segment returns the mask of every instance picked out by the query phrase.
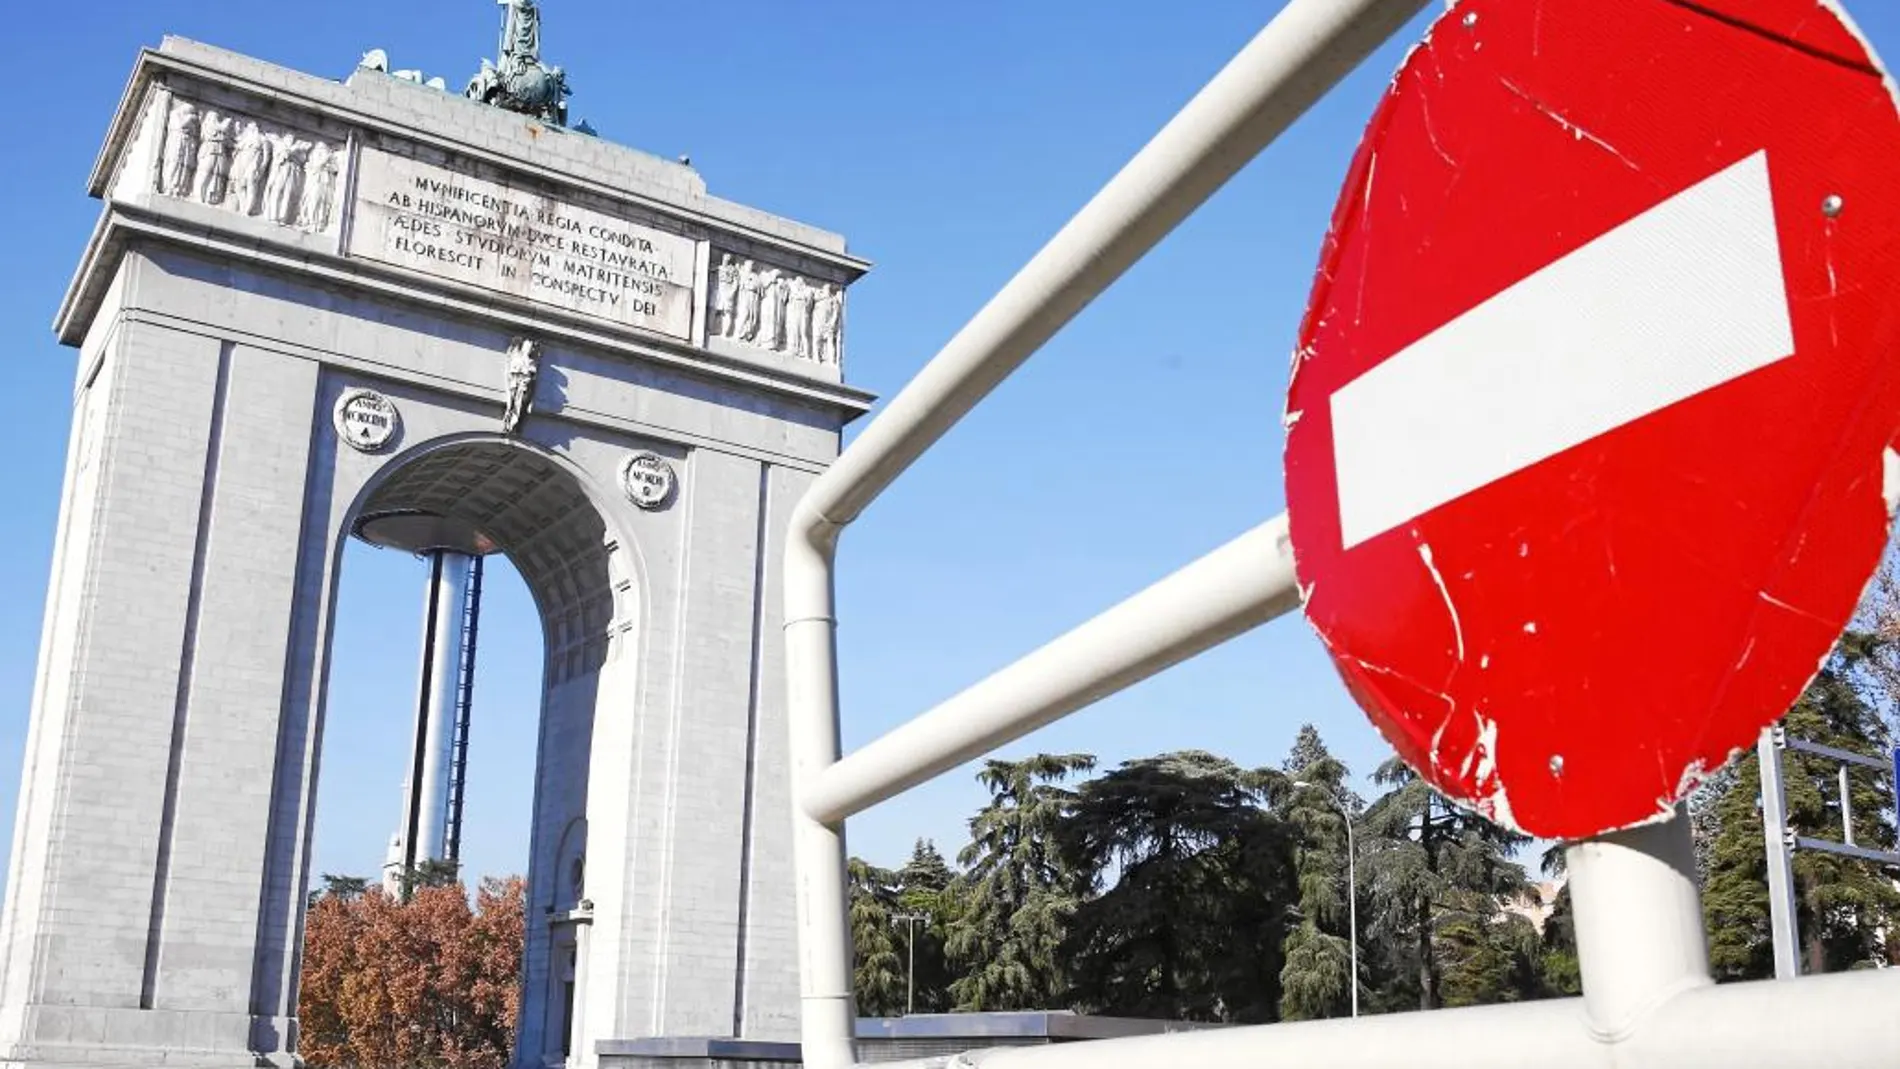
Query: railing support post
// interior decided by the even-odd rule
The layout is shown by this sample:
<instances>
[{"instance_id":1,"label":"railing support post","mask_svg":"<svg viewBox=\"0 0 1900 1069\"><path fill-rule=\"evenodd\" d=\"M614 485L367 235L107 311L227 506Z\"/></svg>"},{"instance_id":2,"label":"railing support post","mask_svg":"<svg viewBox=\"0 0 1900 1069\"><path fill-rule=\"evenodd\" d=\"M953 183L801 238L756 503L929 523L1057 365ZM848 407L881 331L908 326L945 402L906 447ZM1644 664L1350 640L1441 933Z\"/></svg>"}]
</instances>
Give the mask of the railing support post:
<instances>
[{"instance_id":1,"label":"railing support post","mask_svg":"<svg viewBox=\"0 0 1900 1069\"><path fill-rule=\"evenodd\" d=\"M1571 845L1566 852L1585 1008L1592 1030L1602 1039L1613 1043L1627 1039L1648 1013L1688 990L1711 985L1704 921L1698 892L1693 847L1686 807L1678 804L1673 819Z\"/></svg>"}]
</instances>

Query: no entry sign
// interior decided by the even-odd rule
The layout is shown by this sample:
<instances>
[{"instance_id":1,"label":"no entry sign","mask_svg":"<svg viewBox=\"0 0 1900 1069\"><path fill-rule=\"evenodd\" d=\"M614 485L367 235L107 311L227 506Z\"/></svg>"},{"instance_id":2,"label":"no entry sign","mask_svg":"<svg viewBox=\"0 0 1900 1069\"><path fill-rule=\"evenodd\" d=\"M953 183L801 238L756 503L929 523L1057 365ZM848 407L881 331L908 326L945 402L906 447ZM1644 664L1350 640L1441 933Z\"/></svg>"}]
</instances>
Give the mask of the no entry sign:
<instances>
[{"instance_id":1,"label":"no entry sign","mask_svg":"<svg viewBox=\"0 0 1900 1069\"><path fill-rule=\"evenodd\" d=\"M1837 640L1884 548L1900 466L1900 116L1877 61L1833 3L1802 0L1461 0L1409 56L1368 128L1334 215L1288 387L1286 471L1292 538L1307 611L1353 694L1401 754L1447 795L1533 835L1576 838L1655 819L1789 707Z\"/></svg>"}]
</instances>

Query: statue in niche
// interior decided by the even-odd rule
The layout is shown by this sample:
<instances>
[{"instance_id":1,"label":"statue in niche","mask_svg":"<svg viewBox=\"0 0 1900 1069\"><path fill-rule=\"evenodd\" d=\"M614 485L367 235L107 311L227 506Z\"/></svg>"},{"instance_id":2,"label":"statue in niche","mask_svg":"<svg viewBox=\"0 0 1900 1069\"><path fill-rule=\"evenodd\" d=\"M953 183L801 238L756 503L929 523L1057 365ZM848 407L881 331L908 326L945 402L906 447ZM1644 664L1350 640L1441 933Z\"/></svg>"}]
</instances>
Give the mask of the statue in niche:
<instances>
[{"instance_id":1,"label":"statue in niche","mask_svg":"<svg viewBox=\"0 0 1900 1069\"><path fill-rule=\"evenodd\" d=\"M759 328L761 300L761 279L752 260L747 260L740 266L737 283L734 330L728 335L742 341L751 341Z\"/></svg>"},{"instance_id":2,"label":"statue in niche","mask_svg":"<svg viewBox=\"0 0 1900 1069\"><path fill-rule=\"evenodd\" d=\"M814 356L821 363L838 363L840 358L840 333L842 314L842 291L836 284L826 284L814 307Z\"/></svg>"},{"instance_id":3,"label":"statue in niche","mask_svg":"<svg viewBox=\"0 0 1900 1069\"><path fill-rule=\"evenodd\" d=\"M723 254L715 273L715 281L711 309L710 332L722 337L731 337L734 324L739 277L739 269L730 254Z\"/></svg>"},{"instance_id":4,"label":"statue in niche","mask_svg":"<svg viewBox=\"0 0 1900 1069\"><path fill-rule=\"evenodd\" d=\"M253 215L259 210L272 160L272 145L268 136L262 132L255 121L245 123L237 138L237 150L233 160L231 198L233 207L242 214Z\"/></svg>"},{"instance_id":5,"label":"statue in niche","mask_svg":"<svg viewBox=\"0 0 1900 1069\"><path fill-rule=\"evenodd\" d=\"M196 106L181 100L173 100L168 114L167 132L161 159L161 192L174 197L190 197L195 176L201 126L201 116Z\"/></svg>"},{"instance_id":6,"label":"statue in niche","mask_svg":"<svg viewBox=\"0 0 1900 1069\"><path fill-rule=\"evenodd\" d=\"M306 170L305 184L298 224L313 232L321 233L329 229L335 200L341 164L341 153L320 142L312 148Z\"/></svg>"},{"instance_id":7,"label":"statue in niche","mask_svg":"<svg viewBox=\"0 0 1900 1069\"><path fill-rule=\"evenodd\" d=\"M813 356L812 310L816 292L813 286L801 277L794 276L788 288L787 305L787 348L794 357L809 359Z\"/></svg>"},{"instance_id":8,"label":"statue in niche","mask_svg":"<svg viewBox=\"0 0 1900 1069\"><path fill-rule=\"evenodd\" d=\"M214 206L222 204L228 191L233 148L232 142L236 121L229 116L208 110L203 116L200 129L200 143L194 188L196 197L203 203Z\"/></svg>"},{"instance_id":9,"label":"statue in niche","mask_svg":"<svg viewBox=\"0 0 1900 1069\"><path fill-rule=\"evenodd\" d=\"M538 373L539 346L529 338L515 338L508 351L507 376L508 399L503 419L504 432L511 435L517 432L524 418L532 408L534 391Z\"/></svg>"},{"instance_id":10,"label":"statue in niche","mask_svg":"<svg viewBox=\"0 0 1900 1069\"><path fill-rule=\"evenodd\" d=\"M764 272L761 297L760 329L755 343L761 347L777 351L781 348L787 292L785 279L779 269L771 268Z\"/></svg>"},{"instance_id":11,"label":"statue in niche","mask_svg":"<svg viewBox=\"0 0 1900 1069\"><path fill-rule=\"evenodd\" d=\"M471 99L534 117L556 126L565 126L567 119L566 98L571 92L562 69L541 63L541 15L535 0L497 0L507 8L500 46L500 62L482 61L482 69L468 84L464 94Z\"/></svg>"},{"instance_id":12,"label":"statue in niche","mask_svg":"<svg viewBox=\"0 0 1900 1069\"><path fill-rule=\"evenodd\" d=\"M314 144L293 134L272 135L274 145L273 160L265 193L267 215L272 221L287 225L295 225L301 204L306 165Z\"/></svg>"}]
</instances>

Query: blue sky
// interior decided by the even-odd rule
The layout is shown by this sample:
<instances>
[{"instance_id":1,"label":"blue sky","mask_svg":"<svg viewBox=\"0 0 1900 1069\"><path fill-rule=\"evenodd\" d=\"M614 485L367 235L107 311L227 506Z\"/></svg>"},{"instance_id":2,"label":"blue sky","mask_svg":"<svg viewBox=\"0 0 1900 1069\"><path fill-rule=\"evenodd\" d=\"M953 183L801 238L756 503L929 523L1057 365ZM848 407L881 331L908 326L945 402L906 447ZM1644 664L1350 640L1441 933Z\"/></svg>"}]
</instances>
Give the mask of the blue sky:
<instances>
[{"instance_id":1,"label":"blue sky","mask_svg":"<svg viewBox=\"0 0 1900 1069\"><path fill-rule=\"evenodd\" d=\"M842 232L877 268L852 291L847 376L888 398L1280 5L1217 0L1185 4L964 3L651 4L621 0L544 0L546 55L571 73L574 111L608 138L668 157L689 153L714 193ZM1422 16L1062 334L865 516L844 542L839 588L846 747L859 745L1282 508L1280 413L1289 356L1332 201L1363 125ZM0 443L15 480L0 530L0 806L10 831L60 485L74 351L56 345L47 326L99 208L82 186L137 49L175 33L338 79L372 46L457 87L494 48L500 10L486 0L422 0L376 5L97 0L39 7L9 51L14 103L0 114L9 238L0 249L0 334L9 340L11 395ZM1092 751L1108 763L1176 748L1203 747L1247 764L1277 764L1306 720L1362 775L1390 753L1349 699L1303 622L1285 619L1009 748ZM412 708L423 571L410 559L357 546L346 558L319 809L317 871L372 873L397 817L401 756ZM493 568L477 685L466 859L474 873L518 871L524 864L541 642L524 586L508 567ZM920 835L954 851L982 794L966 769L915 790L851 823L853 852L897 864ZM1853 4L1878 49L1900 54L1900 15L1883 2Z\"/></svg>"}]
</instances>

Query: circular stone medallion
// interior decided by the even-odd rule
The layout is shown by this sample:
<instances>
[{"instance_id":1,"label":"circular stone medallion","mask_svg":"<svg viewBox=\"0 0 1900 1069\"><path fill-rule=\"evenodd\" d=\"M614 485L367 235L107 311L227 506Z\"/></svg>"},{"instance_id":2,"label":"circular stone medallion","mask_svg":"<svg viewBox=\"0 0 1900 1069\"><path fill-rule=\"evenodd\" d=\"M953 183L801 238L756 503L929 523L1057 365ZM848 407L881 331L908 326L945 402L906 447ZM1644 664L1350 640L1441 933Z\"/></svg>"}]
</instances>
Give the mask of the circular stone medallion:
<instances>
[{"instance_id":1,"label":"circular stone medallion","mask_svg":"<svg viewBox=\"0 0 1900 1069\"><path fill-rule=\"evenodd\" d=\"M354 389L346 391L339 399L334 410L335 430L341 438L357 450L368 453L380 452L393 441L400 430L401 422L397 407L386 397L370 389Z\"/></svg>"},{"instance_id":2,"label":"circular stone medallion","mask_svg":"<svg viewBox=\"0 0 1900 1069\"><path fill-rule=\"evenodd\" d=\"M641 451L630 456L621 466L621 482L626 495L636 506L649 511L659 509L670 500L677 486L677 476L671 465L663 458L651 452Z\"/></svg>"}]
</instances>

